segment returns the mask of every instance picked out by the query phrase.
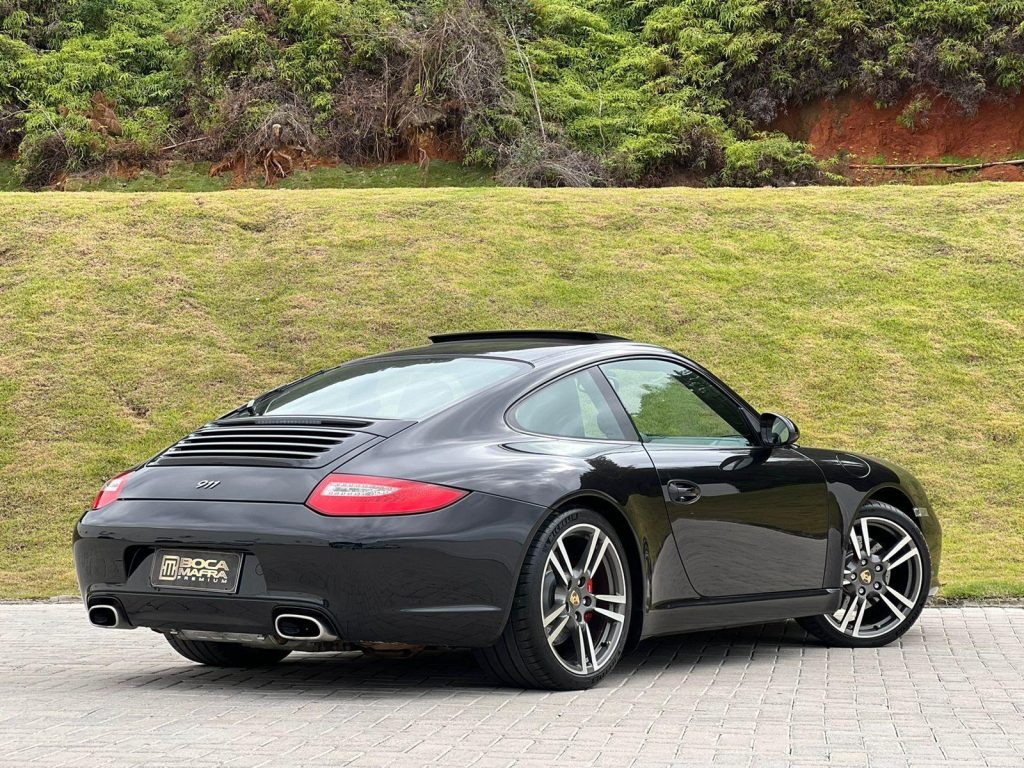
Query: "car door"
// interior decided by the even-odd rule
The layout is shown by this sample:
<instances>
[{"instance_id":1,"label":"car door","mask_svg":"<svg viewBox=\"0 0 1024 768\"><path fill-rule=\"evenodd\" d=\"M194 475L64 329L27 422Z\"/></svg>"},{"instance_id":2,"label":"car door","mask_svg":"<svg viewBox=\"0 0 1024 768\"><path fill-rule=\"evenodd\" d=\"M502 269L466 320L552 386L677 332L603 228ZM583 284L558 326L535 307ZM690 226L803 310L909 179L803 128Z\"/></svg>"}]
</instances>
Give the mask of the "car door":
<instances>
[{"instance_id":1,"label":"car door","mask_svg":"<svg viewBox=\"0 0 1024 768\"><path fill-rule=\"evenodd\" d=\"M543 454L551 457L549 466L530 480L535 486L557 481L566 491L583 493L589 496L595 493L612 501L623 511L641 552L647 576L644 601L648 604L669 603L700 597L686 578L664 504L659 476L651 458L606 378L596 367L591 366L562 376L539 387L512 406L507 413L508 424L518 431L541 438L504 446L509 450Z\"/></svg>"},{"instance_id":2,"label":"car door","mask_svg":"<svg viewBox=\"0 0 1024 768\"><path fill-rule=\"evenodd\" d=\"M700 596L721 597L817 589L823 586L828 530L825 481L817 466L793 448L765 448L741 405L713 381L679 362L652 358L635 358L605 363L600 366L630 416L658 472L676 544L689 579Z\"/></svg>"}]
</instances>

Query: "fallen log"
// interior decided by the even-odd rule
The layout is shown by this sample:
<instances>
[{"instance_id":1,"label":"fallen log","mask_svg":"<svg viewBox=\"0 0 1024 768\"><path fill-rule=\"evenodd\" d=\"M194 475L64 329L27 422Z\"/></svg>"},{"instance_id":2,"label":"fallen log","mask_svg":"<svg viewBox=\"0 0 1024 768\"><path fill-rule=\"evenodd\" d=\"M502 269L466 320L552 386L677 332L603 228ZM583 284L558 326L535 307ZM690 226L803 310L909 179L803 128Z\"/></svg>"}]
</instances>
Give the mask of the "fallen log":
<instances>
[{"instance_id":1,"label":"fallen log","mask_svg":"<svg viewBox=\"0 0 1024 768\"><path fill-rule=\"evenodd\" d=\"M975 170L980 170L991 167L1000 166L1019 166L1024 165L1024 159L985 162L974 164L969 164L959 165L949 169L949 172L953 172Z\"/></svg>"},{"instance_id":2,"label":"fallen log","mask_svg":"<svg viewBox=\"0 0 1024 768\"><path fill-rule=\"evenodd\" d=\"M850 164L848 168L855 169L898 170L937 169L947 170L957 166L957 163L915 163L893 164L859 163L857 164Z\"/></svg>"},{"instance_id":3,"label":"fallen log","mask_svg":"<svg viewBox=\"0 0 1024 768\"><path fill-rule=\"evenodd\" d=\"M900 170L912 170L933 169L944 170L948 172L956 172L978 170L998 166L1019 166L1024 165L1024 159L1015 159L1011 160L991 161L971 164L955 163L922 163L882 164L864 163L850 164L849 169Z\"/></svg>"}]
</instances>

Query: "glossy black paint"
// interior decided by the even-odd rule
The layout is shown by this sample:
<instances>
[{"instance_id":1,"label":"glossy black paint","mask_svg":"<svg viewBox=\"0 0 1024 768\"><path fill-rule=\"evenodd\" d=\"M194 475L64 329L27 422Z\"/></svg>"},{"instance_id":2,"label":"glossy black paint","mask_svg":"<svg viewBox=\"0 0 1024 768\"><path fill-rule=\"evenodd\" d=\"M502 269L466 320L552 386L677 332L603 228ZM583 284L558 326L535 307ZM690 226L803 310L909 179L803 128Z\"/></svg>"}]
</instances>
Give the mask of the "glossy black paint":
<instances>
[{"instance_id":1,"label":"glossy black paint","mask_svg":"<svg viewBox=\"0 0 1024 768\"><path fill-rule=\"evenodd\" d=\"M670 489L666 501L677 547L693 586L701 596L720 597L823 587L829 523L826 508L825 480L815 463L791 448L712 448L655 446L648 448L664 485L670 485L680 479L699 488L699 499L674 499Z\"/></svg>"},{"instance_id":2,"label":"glossy black paint","mask_svg":"<svg viewBox=\"0 0 1024 768\"><path fill-rule=\"evenodd\" d=\"M79 526L75 552L78 575L90 599L113 598L123 604L132 623L161 629L182 628L239 632L269 632L274 611L282 607L314 608L327 616L343 638L352 641L384 641L450 645L486 644L501 632L528 535L546 514L542 507L474 492L452 506L429 514L398 517L354 518L324 518L301 504L250 502L119 501L89 515ZM151 587L148 580L156 547L238 551L246 555L237 596L218 596Z\"/></svg>"},{"instance_id":3,"label":"glossy black paint","mask_svg":"<svg viewBox=\"0 0 1024 768\"><path fill-rule=\"evenodd\" d=\"M463 338L381 356L487 355L529 362L524 372L420 422L379 423L356 429L351 442L324 466L141 466L112 505L85 514L77 527L74 548L79 579L86 602L118 601L137 626L268 633L276 610L301 607L316 611L346 640L477 646L494 642L508 617L515 582L533 535L553 510L581 504L605 514L620 531L635 579L633 638L821 613L834 608L839 598L842 540L858 507L874 494L907 510L922 527L932 554L934 585L941 556L941 529L921 485L904 470L879 460L794 445L709 448L655 446L639 442L556 438L519 432L507 423L506 412L523 397L559 376L612 359L652 357L680 362L721 388L742 410L754 435L760 434L760 414L703 368L662 348L610 338L513 337L507 334L492 338ZM449 508L421 515L371 518L329 518L314 512L302 504L320 480L331 471L404 478L462 488L472 493ZM147 578L154 550L161 546L236 551L247 555L237 596L198 595L150 587ZM213 489L197 489L200 480L220 480Z\"/></svg>"}]
</instances>

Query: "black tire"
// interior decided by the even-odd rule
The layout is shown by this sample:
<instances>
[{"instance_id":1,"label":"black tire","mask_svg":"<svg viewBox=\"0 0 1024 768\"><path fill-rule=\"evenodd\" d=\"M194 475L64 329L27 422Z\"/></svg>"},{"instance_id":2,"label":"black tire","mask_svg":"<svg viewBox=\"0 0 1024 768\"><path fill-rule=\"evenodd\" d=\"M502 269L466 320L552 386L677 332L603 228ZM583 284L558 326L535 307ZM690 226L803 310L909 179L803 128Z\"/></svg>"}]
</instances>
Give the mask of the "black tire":
<instances>
[{"instance_id":1,"label":"black tire","mask_svg":"<svg viewBox=\"0 0 1024 768\"><path fill-rule=\"evenodd\" d=\"M843 602L835 614L804 617L797 620L807 632L829 645L847 647L881 647L901 637L916 621L928 599L931 574L931 563L926 541L918 525L905 513L892 505L878 501L868 501L856 514L844 540L844 555ZM862 599L867 609L880 618L874 633L866 636L854 636L844 608L855 613ZM877 527L879 533L890 536L884 542L873 542L876 551L871 559L857 559L854 538L858 546L864 538L852 532L861 531L862 519ZM918 582L914 584L913 605L907 605L896 596L907 597L900 589L909 591L910 576L889 567L890 562L895 562L909 552L908 546L916 547L917 554L906 561L917 568ZM893 537L901 541L907 536L911 540L889 561L885 560L886 550L894 548ZM896 587L889 583L890 577L904 580ZM892 625L888 629L885 623L886 613ZM874 585L881 585L881 592L876 594ZM883 599L884 594L889 603L888 607ZM875 575L876 568L883 573Z\"/></svg>"},{"instance_id":2,"label":"black tire","mask_svg":"<svg viewBox=\"0 0 1024 768\"><path fill-rule=\"evenodd\" d=\"M251 647L239 644L190 640L167 634L166 638L171 647L182 656L197 663L213 666L246 668L267 666L277 663L289 655L290 650L280 650Z\"/></svg>"},{"instance_id":3,"label":"black tire","mask_svg":"<svg viewBox=\"0 0 1024 768\"><path fill-rule=\"evenodd\" d=\"M625 549L611 524L602 516L586 508L573 508L554 514L542 527L529 547L517 585L509 619L499 640L491 647L473 650L479 665L496 681L513 687L555 690L577 690L592 687L608 674L620 658L628 636L632 601L629 563ZM608 548L599 560L596 549L605 543L598 535L594 555L596 561L584 576L582 569L577 569L578 586L555 584L548 559L561 537L583 536L591 526L608 539ZM583 658L582 667L587 668L587 655L591 653L597 669L588 673L569 670L549 642L543 611L560 610L558 590L566 593L564 608L568 629L551 633L560 637L568 630L564 643L574 644L574 627L578 629ZM601 591L613 592L615 597L624 590L625 602L614 604L595 597ZM586 551L580 550L579 563L591 561ZM596 635L599 641L586 645L584 638ZM561 616L550 625L553 630L562 625ZM621 616L613 622L606 617L611 611ZM595 614L600 602L606 608L602 615ZM545 609L545 593L554 601ZM590 613L584 622L575 618ZM595 579L605 586L595 589ZM578 602L582 598L583 602L571 603L573 592ZM598 631L592 634L591 625Z\"/></svg>"}]
</instances>

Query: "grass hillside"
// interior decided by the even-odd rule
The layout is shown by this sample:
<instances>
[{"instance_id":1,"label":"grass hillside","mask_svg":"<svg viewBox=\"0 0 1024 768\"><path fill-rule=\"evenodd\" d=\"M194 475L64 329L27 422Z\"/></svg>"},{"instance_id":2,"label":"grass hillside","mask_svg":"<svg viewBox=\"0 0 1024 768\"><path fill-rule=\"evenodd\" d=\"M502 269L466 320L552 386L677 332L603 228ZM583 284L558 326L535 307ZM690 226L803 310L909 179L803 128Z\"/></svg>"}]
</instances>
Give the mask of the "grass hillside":
<instances>
[{"instance_id":1,"label":"grass hillside","mask_svg":"<svg viewBox=\"0 0 1024 768\"><path fill-rule=\"evenodd\" d=\"M0 597L38 596L75 591L69 547L72 527L103 479L147 457L193 428L275 384L350 357L423 342L428 332L497 327L591 328L668 345L706 363L759 407L787 413L801 426L805 443L861 451L901 462L921 477L945 526L945 595L1024 595L1024 198L1024 184L918 188L743 190L520 190L512 189L241 191L204 194L0 193L0 526Z\"/></svg>"}]
</instances>

